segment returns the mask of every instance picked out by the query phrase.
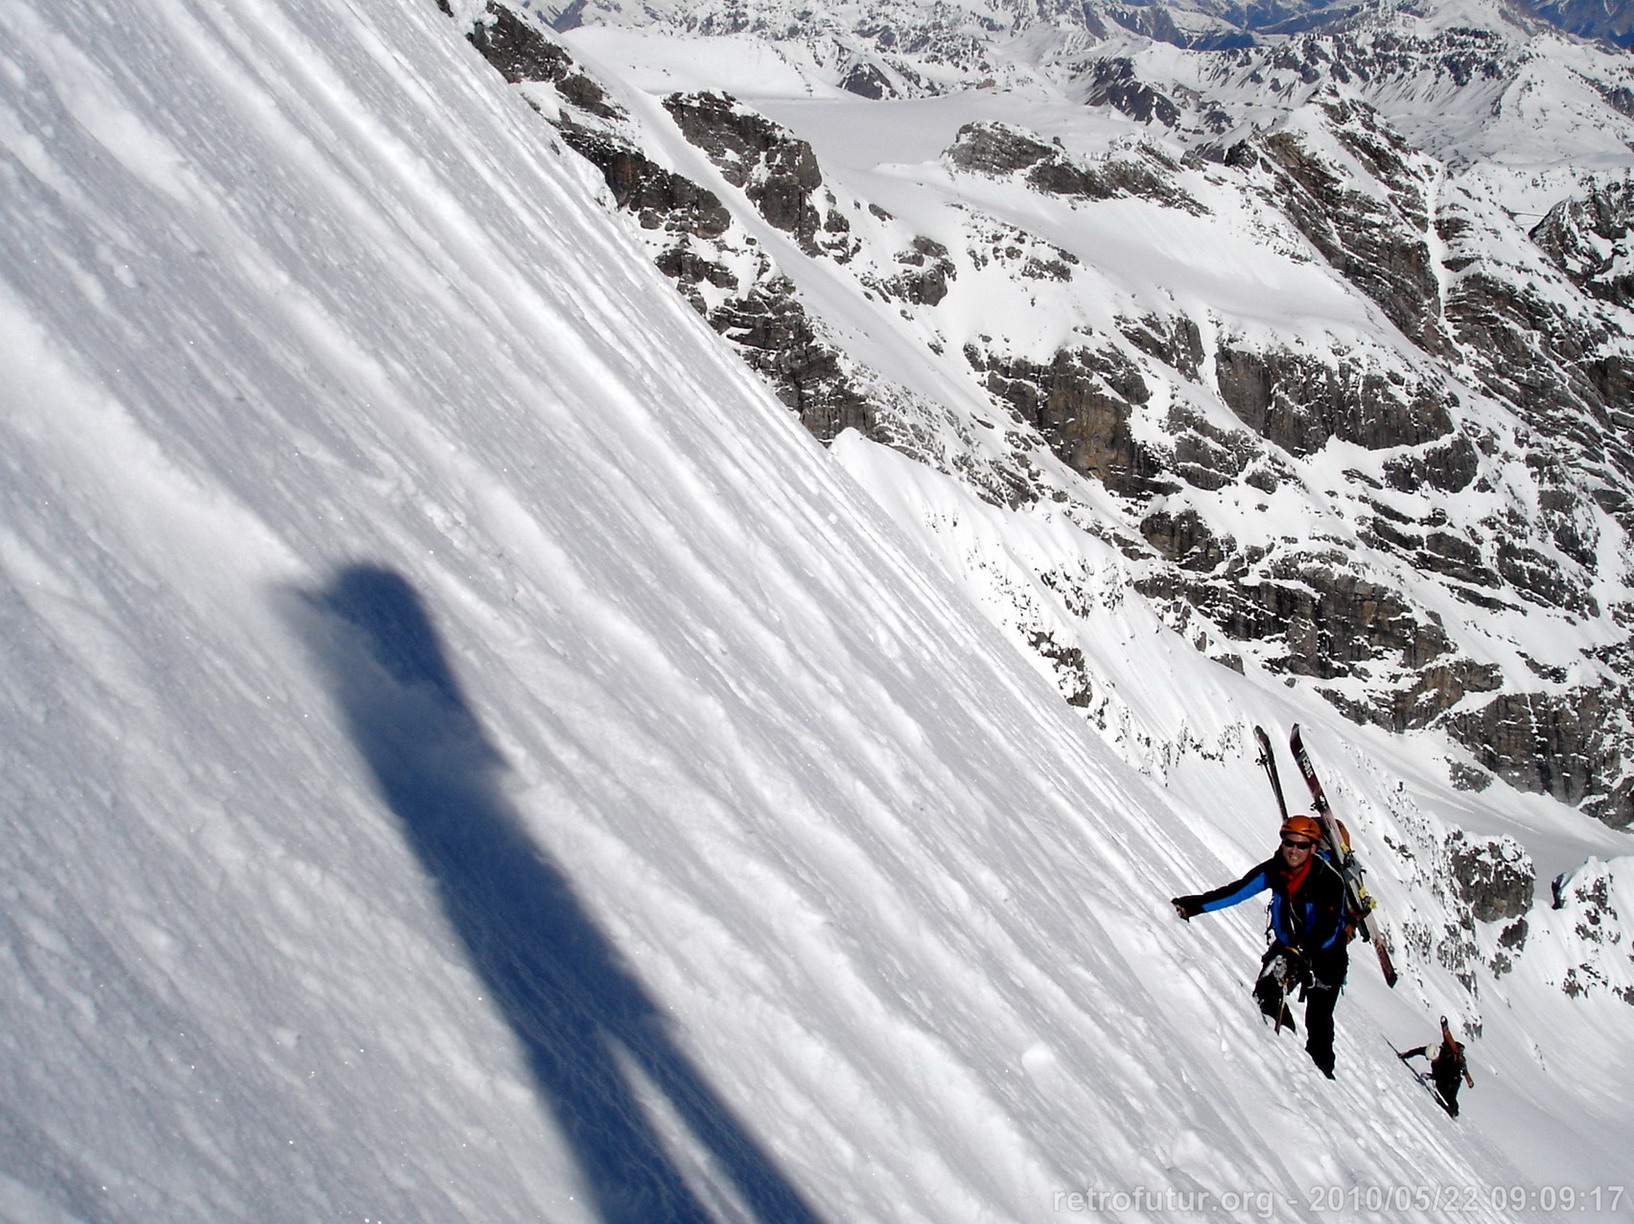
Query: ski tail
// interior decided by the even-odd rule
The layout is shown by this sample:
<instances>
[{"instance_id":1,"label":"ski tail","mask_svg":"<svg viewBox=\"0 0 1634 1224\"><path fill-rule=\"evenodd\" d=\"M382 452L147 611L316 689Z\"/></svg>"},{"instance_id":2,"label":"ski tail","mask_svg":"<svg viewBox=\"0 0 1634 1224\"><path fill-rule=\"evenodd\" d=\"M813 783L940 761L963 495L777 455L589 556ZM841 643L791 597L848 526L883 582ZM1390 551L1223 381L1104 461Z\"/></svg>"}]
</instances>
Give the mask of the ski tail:
<instances>
[{"instance_id":1,"label":"ski tail","mask_svg":"<svg viewBox=\"0 0 1634 1224\"><path fill-rule=\"evenodd\" d=\"M1375 929L1369 933L1368 937L1376 952L1382 974L1388 987L1393 989L1396 985L1398 980L1398 974L1390 957L1383 938L1381 932Z\"/></svg>"}]
</instances>

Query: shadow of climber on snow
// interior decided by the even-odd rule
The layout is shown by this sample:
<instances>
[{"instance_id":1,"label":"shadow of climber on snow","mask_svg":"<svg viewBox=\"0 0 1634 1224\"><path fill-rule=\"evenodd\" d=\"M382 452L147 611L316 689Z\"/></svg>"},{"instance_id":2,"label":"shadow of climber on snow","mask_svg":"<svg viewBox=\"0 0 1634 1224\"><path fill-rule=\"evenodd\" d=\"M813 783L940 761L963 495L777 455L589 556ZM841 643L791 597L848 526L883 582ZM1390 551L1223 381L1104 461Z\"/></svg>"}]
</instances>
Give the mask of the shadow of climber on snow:
<instances>
[{"instance_id":1,"label":"shadow of climber on snow","mask_svg":"<svg viewBox=\"0 0 1634 1224\"><path fill-rule=\"evenodd\" d=\"M360 565L340 571L324 591L308 594L301 627L360 754L408 842L435 883L443 909L524 1050L542 1100L576 1158L604 1224L710 1224L717 1215L681 1175L642 1108L626 1068L633 1065L658 1089L757 1224L819 1224L816 1216L668 1035L654 1005L580 904L565 874L528 836L498 784L506 768L461 693L436 630L415 590L392 570Z\"/></svg>"}]
</instances>

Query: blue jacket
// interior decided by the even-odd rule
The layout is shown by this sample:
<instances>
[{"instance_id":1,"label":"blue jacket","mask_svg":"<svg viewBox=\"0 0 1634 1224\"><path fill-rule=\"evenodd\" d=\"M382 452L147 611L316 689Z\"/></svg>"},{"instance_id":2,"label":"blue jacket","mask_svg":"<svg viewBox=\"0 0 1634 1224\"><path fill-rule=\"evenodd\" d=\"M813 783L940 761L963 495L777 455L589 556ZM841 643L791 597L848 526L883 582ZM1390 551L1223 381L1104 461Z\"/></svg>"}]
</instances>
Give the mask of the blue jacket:
<instances>
[{"instance_id":1,"label":"blue jacket","mask_svg":"<svg viewBox=\"0 0 1634 1224\"><path fill-rule=\"evenodd\" d=\"M1234 882L1190 899L1202 913L1231 907L1269 889L1272 893L1269 909L1269 922L1272 935L1278 943L1309 953L1343 947L1348 939L1343 878L1323 854L1312 854L1309 872L1291 900L1288 894L1289 871L1279 855L1274 855Z\"/></svg>"}]
</instances>

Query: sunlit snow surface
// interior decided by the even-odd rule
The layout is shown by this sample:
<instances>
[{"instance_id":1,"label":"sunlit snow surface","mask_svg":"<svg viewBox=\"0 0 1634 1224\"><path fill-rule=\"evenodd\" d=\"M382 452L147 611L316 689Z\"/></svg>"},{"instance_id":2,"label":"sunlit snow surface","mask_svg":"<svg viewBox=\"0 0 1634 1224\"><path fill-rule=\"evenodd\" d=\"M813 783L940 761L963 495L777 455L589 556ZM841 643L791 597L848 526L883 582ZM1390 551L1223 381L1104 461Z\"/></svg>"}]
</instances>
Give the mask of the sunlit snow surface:
<instances>
[{"instance_id":1,"label":"sunlit snow surface","mask_svg":"<svg viewBox=\"0 0 1634 1224\"><path fill-rule=\"evenodd\" d=\"M0 769L5 780L0 1049L0 1214L9 1220L936 1221L1165 1218L1514 1219L1500 1188L1609 1186L1623 1177L1631 1079L1625 1004L1561 996L1540 959L1493 989L1463 1120L1449 1125L1385 1047L1423 1042L1457 990L1430 972L1389 993L1360 954L1341 1010L1340 1079L1330 1084L1253 1017L1244 992L1261 941L1256 906L1186 927L1163 899L1234 875L1266 849L1270 817L1244 732L1304 718L1340 801L1373 840L1381 895L1404 870L1382 847L1393 822L1428 819L1527 834L1541 873L1622 852L1613 834L1519 796L1453 797L1397 750L1201 660L1129 596L1084 647L1147 754L1105 742L991 626L958 572L957 533L921 543L927 511L991 532L995 513L855 437L823 453L664 284L539 117L490 73L431 2L0 0L0 431ZM1086 565L1118 570L1086 541Z\"/></svg>"}]
</instances>

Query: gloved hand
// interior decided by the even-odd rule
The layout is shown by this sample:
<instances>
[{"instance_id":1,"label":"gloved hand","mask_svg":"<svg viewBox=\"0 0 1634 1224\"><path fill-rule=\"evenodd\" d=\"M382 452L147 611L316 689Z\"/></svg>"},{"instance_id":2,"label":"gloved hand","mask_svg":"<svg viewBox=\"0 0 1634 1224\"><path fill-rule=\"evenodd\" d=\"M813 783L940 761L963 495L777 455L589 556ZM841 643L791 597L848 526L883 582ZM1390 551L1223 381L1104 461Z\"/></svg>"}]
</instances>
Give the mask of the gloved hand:
<instances>
[{"instance_id":1,"label":"gloved hand","mask_svg":"<svg viewBox=\"0 0 1634 1224\"><path fill-rule=\"evenodd\" d=\"M1200 899L1194 895L1171 898L1171 903L1181 919L1189 921L1193 917L1203 912Z\"/></svg>"}]
</instances>

